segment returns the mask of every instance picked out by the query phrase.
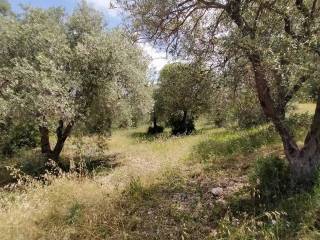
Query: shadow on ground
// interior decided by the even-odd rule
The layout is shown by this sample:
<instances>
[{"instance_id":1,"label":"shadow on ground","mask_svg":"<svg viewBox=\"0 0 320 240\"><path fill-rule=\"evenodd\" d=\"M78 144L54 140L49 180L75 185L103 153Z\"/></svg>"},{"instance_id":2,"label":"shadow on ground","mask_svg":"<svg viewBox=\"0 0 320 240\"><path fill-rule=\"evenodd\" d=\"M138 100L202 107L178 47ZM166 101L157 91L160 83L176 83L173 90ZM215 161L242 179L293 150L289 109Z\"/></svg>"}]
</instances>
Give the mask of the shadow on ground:
<instances>
[{"instance_id":1,"label":"shadow on ground","mask_svg":"<svg viewBox=\"0 0 320 240\"><path fill-rule=\"evenodd\" d=\"M166 131L162 133L154 134L150 134L146 132L134 132L129 136L132 138L140 142L148 142L161 141L165 141L171 138L182 137L186 137L190 136L201 135L206 133L214 129L214 127L210 126L194 130L191 134L187 135L173 135L170 131Z\"/></svg>"},{"instance_id":2,"label":"shadow on ground","mask_svg":"<svg viewBox=\"0 0 320 240\"><path fill-rule=\"evenodd\" d=\"M168 139L172 136L169 132L167 132L156 134L149 134L146 132L134 132L129 136L140 142L152 142L162 140L164 141Z\"/></svg>"},{"instance_id":3,"label":"shadow on ground","mask_svg":"<svg viewBox=\"0 0 320 240\"><path fill-rule=\"evenodd\" d=\"M100 154L96 156L89 155L79 156L71 158L64 158L63 161L66 165L66 169L75 168L75 170L79 169L81 167L85 168L86 170L90 172L94 171L97 172L115 168L119 166L120 164L119 159L121 158L121 154L119 153L116 153L112 154ZM74 163L74 166L70 166L70 163Z\"/></svg>"},{"instance_id":4,"label":"shadow on ground","mask_svg":"<svg viewBox=\"0 0 320 240\"><path fill-rule=\"evenodd\" d=\"M115 168L120 166L120 162L121 154L115 153L117 154L106 154L94 156L87 155L73 157L73 158L64 157L61 161L61 165L62 171L67 172L76 172L89 175L103 171L107 171ZM36 179L42 179L42 175L51 170L53 174L57 172L57 169L54 167L49 167L45 164L45 160L40 153L36 153L33 157L29 159L25 159L24 161L9 167L5 166L0 167L0 187L6 186L6 185L17 182L20 176L25 175L29 176Z\"/></svg>"}]
</instances>

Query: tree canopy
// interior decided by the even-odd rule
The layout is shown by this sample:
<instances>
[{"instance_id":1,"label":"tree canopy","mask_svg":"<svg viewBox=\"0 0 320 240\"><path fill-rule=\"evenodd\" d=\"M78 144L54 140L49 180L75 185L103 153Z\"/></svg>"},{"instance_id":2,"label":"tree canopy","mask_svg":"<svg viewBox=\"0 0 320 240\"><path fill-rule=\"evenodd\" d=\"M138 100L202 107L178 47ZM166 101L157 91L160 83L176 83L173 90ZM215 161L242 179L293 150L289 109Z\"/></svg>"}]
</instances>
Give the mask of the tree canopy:
<instances>
[{"instance_id":1,"label":"tree canopy","mask_svg":"<svg viewBox=\"0 0 320 240\"><path fill-rule=\"evenodd\" d=\"M177 115L183 117L184 114L186 119L188 119L192 121L207 110L210 105L213 91L213 87L214 81L210 78L214 77L200 64L182 63L177 62L177 63L168 64L161 70L157 87L155 94L155 99L156 103L155 110L159 118L167 121L177 117Z\"/></svg>"},{"instance_id":2,"label":"tree canopy","mask_svg":"<svg viewBox=\"0 0 320 240\"><path fill-rule=\"evenodd\" d=\"M19 18L12 16L0 16L0 47L1 51L0 70L0 92L4 110L2 115L17 113L21 113L37 121L41 135L42 151L51 157L57 159L62 149L64 142L77 122L84 120L92 128L96 126L95 121L107 118L114 122L118 115L123 114L127 117L126 121L133 121L135 116L140 116L148 112L151 104L151 99L147 79L147 67L148 63L141 49L121 30L108 31L105 27L101 13L91 8L83 1L69 18L61 8L51 8L47 10L32 8L26 8L24 12ZM49 135L50 128L58 124L57 143L52 150L50 146ZM102 127L110 129L110 125Z\"/></svg>"}]
</instances>

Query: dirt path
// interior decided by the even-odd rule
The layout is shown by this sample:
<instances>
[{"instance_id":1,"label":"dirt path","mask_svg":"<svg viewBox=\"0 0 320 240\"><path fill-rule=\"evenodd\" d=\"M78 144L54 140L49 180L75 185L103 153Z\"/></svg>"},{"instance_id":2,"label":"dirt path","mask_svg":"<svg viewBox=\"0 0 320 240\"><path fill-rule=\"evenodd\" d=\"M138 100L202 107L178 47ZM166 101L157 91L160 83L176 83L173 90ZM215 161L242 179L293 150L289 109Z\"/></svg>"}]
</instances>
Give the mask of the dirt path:
<instances>
[{"instance_id":1,"label":"dirt path","mask_svg":"<svg viewBox=\"0 0 320 240\"><path fill-rule=\"evenodd\" d=\"M207 134L202 134L184 137L172 137L168 139L144 140L131 136L140 131L140 130L119 131L114 134L110 142L110 152L113 154L120 154L120 166L115 168L111 173L106 176L101 177L99 181L110 188L123 189L133 179L139 178L139 180L146 184L154 183L163 173L177 169L181 170L186 166L183 162L189 155L195 145L199 143L202 139L206 138Z\"/></svg>"}]
</instances>

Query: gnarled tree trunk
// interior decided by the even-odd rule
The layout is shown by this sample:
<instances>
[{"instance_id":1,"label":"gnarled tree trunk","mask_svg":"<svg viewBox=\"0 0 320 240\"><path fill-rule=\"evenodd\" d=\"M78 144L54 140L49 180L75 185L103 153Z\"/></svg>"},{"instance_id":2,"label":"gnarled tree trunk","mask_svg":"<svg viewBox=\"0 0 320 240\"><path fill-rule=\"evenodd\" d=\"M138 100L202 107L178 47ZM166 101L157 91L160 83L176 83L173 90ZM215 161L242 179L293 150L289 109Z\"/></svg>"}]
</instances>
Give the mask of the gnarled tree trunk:
<instances>
[{"instance_id":1,"label":"gnarled tree trunk","mask_svg":"<svg viewBox=\"0 0 320 240\"><path fill-rule=\"evenodd\" d=\"M295 184L312 185L315 175L320 163L320 94L318 97L317 105L312 125L305 141L304 146L300 149L295 141L293 136L287 126L285 125L282 113L276 110L267 82L266 73L262 63L261 56L257 53L247 55L253 67L256 88L261 106L266 116L271 119L282 140L286 157L289 163L290 169L292 174L292 178Z\"/></svg>"},{"instance_id":2,"label":"gnarled tree trunk","mask_svg":"<svg viewBox=\"0 0 320 240\"><path fill-rule=\"evenodd\" d=\"M299 82L285 98L282 103L275 104L270 92L266 75L262 60L262 54L254 48L254 46L246 48L247 56L252 65L254 76L256 89L261 106L266 116L272 121L282 140L286 157L289 163L293 181L297 184L303 184L305 185L312 184L317 170L320 164L320 88L318 91L318 98L317 105L312 125L305 141L304 145L300 150L292 134L284 122L285 118L285 109L287 104L290 100L295 92L299 89L307 77L303 76ZM255 27L249 26L241 14L241 0L230 0L225 9L229 16L238 27L244 36L249 36L254 42L256 31ZM306 21L310 20L309 11L305 11L305 6L303 1L296 1L296 6L306 17ZM285 31L294 38L298 37L292 32L290 19L285 17ZM310 37L310 31L304 32L304 37ZM309 30L310 22L306 22L308 28L305 29ZM319 52L315 52L319 55Z\"/></svg>"},{"instance_id":3,"label":"gnarled tree trunk","mask_svg":"<svg viewBox=\"0 0 320 240\"><path fill-rule=\"evenodd\" d=\"M153 114L153 128L156 129L158 128L157 121L156 111L154 109Z\"/></svg>"},{"instance_id":4,"label":"gnarled tree trunk","mask_svg":"<svg viewBox=\"0 0 320 240\"><path fill-rule=\"evenodd\" d=\"M60 119L59 124L59 125L56 131L57 141L53 150L51 149L50 142L49 129L45 126L40 126L39 129L41 137L41 150L44 155L48 161L50 159L55 161L58 165L61 165L59 161L60 159L60 155L63 149L66 139L70 136L72 129L74 125L74 122L70 122L64 129L64 122Z\"/></svg>"}]
</instances>

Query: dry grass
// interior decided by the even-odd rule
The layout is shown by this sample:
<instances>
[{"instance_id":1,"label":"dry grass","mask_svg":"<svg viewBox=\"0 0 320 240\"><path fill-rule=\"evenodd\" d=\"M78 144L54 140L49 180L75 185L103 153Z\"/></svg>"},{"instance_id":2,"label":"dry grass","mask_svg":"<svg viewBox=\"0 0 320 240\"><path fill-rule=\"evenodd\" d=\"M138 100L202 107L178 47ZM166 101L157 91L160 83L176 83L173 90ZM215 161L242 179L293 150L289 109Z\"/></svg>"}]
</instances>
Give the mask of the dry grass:
<instances>
[{"instance_id":1,"label":"dry grass","mask_svg":"<svg viewBox=\"0 0 320 240\"><path fill-rule=\"evenodd\" d=\"M281 146L266 126L247 131L234 132L223 129L216 129L206 126L200 126L203 130L191 136L183 137L170 137L167 132L154 139L141 134L146 128L116 131L110 139L98 137L84 137L80 139L70 139L63 154L66 159L89 158L102 158L112 155L117 155L117 167L101 170L89 177L81 177L73 175L50 179L50 184L46 185L34 182L17 190L0 192L0 240L19 239L91 239L161 239L285 239L270 222L280 221L283 215L271 212L261 212L261 216L249 215L246 209L252 210L253 206L242 200L247 198L247 176L251 167L257 157L281 153ZM223 196L214 196L210 190L217 187L223 188ZM301 238L309 239L304 236L317 236L315 231L305 233L298 230ZM297 239L288 231L289 239ZM265 134L270 132L271 137Z\"/></svg>"},{"instance_id":2,"label":"dry grass","mask_svg":"<svg viewBox=\"0 0 320 240\"><path fill-rule=\"evenodd\" d=\"M316 104L312 103L298 103L300 104L296 104L295 107L296 108L295 111L296 113L303 114L303 113L314 114L315 108L316 108Z\"/></svg>"},{"instance_id":3,"label":"dry grass","mask_svg":"<svg viewBox=\"0 0 320 240\"><path fill-rule=\"evenodd\" d=\"M105 139L102 141L108 141L109 149L102 152L109 154L121 153L120 166L91 178L78 178L74 176L66 176L53 180L48 187L35 182L23 190L9 193L5 191L1 192L0 229L0 239L104 239L104 230L98 229L102 219L106 219L114 211L117 200L121 198L121 194L129 187L132 182L137 181L143 186L150 186L162 181L163 176L172 171L178 173L184 166L183 161L188 155L196 143L205 138L208 133L186 137L165 139L161 138L149 141L132 137L132 133L143 131L145 129L123 130L116 131L110 141ZM71 159L76 155L95 155L90 147L102 139L89 138L83 138L80 148L74 145L75 140L70 140L63 155ZM123 239L120 235L118 239Z\"/></svg>"}]
</instances>

